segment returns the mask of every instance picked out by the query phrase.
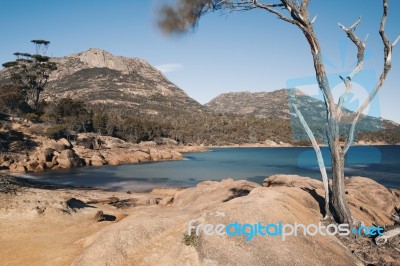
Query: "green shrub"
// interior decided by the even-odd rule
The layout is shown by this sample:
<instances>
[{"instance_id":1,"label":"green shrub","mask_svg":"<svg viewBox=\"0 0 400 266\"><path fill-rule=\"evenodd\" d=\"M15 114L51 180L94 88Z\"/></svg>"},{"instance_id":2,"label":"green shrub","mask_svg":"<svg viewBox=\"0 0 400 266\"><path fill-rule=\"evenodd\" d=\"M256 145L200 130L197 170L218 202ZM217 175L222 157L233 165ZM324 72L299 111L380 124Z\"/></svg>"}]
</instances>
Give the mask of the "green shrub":
<instances>
[{"instance_id":1,"label":"green shrub","mask_svg":"<svg viewBox=\"0 0 400 266\"><path fill-rule=\"evenodd\" d=\"M182 242L187 246L192 246L196 248L198 247L199 243L199 237L193 229L190 235L186 233L185 233L183 237L183 241Z\"/></svg>"},{"instance_id":2,"label":"green shrub","mask_svg":"<svg viewBox=\"0 0 400 266\"><path fill-rule=\"evenodd\" d=\"M37 114L33 113L27 113L25 116L26 119L32 122L39 122L39 116Z\"/></svg>"},{"instance_id":3,"label":"green shrub","mask_svg":"<svg viewBox=\"0 0 400 266\"><path fill-rule=\"evenodd\" d=\"M56 125L47 129L46 134L47 137L54 139L66 138L68 134L67 135L67 130L64 125Z\"/></svg>"}]
</instances>

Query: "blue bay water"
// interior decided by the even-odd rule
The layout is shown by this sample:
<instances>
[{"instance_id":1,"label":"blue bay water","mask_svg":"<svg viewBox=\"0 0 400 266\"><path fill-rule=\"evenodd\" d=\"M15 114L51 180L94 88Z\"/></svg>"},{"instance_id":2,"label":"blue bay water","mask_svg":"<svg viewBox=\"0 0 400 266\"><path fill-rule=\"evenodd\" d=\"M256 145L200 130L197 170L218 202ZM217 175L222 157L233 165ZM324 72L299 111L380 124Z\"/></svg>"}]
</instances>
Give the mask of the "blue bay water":
<instances>
[{"instance_id":1,"label":"blue bay water","mask_svg":"<svg viewBox=\"0 0 400 266\"><path fill-rule=\"evenodd\" d=\"M212 149L208 152L198 153L185 153L185 160L142 163L138 164L128 164L117 166L91 167L84 167L73 169L55 170L37 174L31 176L47 182L80 186L96 187L113 190L145 191L153 188L166 187L191 187L204 180L220 180L225 178L244 179L260 183L267 177L276 174L295 174L320 179L320 173L316 162L316 158L313 148L218 148ZM400 188L400 146L355 146L350 149L346 159L346 165L345 172L346 176L362 176L369 177L388 187ZM329 153L328 149L322 148L323 153L328 171L330 171Z\"/></svg>"}]
</instances>

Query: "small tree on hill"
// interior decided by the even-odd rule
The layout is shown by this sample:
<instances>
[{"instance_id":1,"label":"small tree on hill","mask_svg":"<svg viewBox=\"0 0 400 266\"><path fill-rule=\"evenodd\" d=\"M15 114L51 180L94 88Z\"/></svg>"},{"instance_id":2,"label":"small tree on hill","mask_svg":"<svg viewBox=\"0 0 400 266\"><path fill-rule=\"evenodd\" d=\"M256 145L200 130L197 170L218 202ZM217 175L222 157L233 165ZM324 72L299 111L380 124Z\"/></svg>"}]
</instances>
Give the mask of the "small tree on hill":
<instances>
[{"instance_id":1,"label":"small tree on hill","mask_svg":"<svg viewBox=\"0 0 400 266\"><path fill-rule=\"evenodd\" d=\"M37 111L40 103L40 95L46 86L51 72L57 69L55 63L50 61L50 58L46 54L50 42L45 40L32 40L31 42L36 46L36 54L23 53L19 52L14 53L16 60L14 61L4 63L3 67L9 70L11 74L11 81L18 87L19 93L27 104L35 111Z\"/></svg>"}]
</instances>

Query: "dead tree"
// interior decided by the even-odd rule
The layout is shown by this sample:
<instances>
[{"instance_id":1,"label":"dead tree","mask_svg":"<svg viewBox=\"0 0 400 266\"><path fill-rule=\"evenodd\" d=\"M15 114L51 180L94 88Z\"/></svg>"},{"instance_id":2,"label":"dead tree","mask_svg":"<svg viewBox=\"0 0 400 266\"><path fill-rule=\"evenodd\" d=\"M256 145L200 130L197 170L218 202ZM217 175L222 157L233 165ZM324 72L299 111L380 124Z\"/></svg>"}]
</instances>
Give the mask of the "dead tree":
<instances>
[{"instance_id":1,"label":"dead tree","mask_svg":"<svg viewBox=\"0 0 400 266\"><path fill-rule=\"evenodd\" d=\"M164 32L183 32L195 26L202 15L217 10L225 10L229 12L261 9L273 14L278 18L299 28L308 42L311 52L318 86L322 93L326 109L326 119L328 146L331 152L332 182L331 199L329 195L329 183L320 148L313 134L303 116L296 106L293 106L316 152L318 161L324 184L326 200L325 209L329 217L329 204L331 204L340 222L353 226L355 222L351 214L345 194L344 159L346 154L353 143L355 130L358 121L365 108L369 105L381 88L391 67L392 49L399 41L400 36L391 44L385 32L385 26L388 13L388 0L383 0L383 12L379 32L384 45L384 66L378 82L368 97L354 114L345 146L341 147L339 139L340 135L339 127L343 112L343 104L352 87L351 83L353 78L359 73L363 65L366 40L362 41L355 35L354 31L361 21L360 18L348 28L340 24L339 25L358 49L357 56L357 67L346 77L341 77L347 89L336 104L331 89L322 57L322 50L312 24L316 21L316 17L311 19L308 10L310 0L297 1L293 0L282 0L278 3L272 4L256 0L178 0L175 6L166 5L162 9L159 25Z\"/></svg>"}]
</instances>

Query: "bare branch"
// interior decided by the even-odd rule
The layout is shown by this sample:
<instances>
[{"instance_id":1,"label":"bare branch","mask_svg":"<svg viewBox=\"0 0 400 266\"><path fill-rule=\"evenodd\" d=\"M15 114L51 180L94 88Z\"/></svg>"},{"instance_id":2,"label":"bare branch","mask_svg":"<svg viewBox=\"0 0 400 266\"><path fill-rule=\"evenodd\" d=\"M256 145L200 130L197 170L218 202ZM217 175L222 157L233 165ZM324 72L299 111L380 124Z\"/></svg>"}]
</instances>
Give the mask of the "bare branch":
<instances>
[{"instance_id":1,"label":"bare branch","mask_svg":"<svg viewBox=\"0 0 400 266\"><path fill-rule=\"evenodd\" d=\"M318 162L319 167L322 177L325 193L325 214L326 212L324 219L328 217L330 215L329 208L329 181L326 170L324 162L320 148L318 144L312 131L305 120L303 116L295 104L291 104L294 109L299 119L311 142L316 154Z\"/></svg>"},{"instance_id":2,"label":"bare branch","mask_svg":"<svg viewBox=\"0 0 400 266\"><path fill-rule=\"evenodd\" d=\"M357 55L357 66L361 63L362 64L364 57L366 42L367 38L366 37L363 43L354 33L356 27L361 21L360 17L351 27L347 28L341 24L339 23L338 22L339 27L343 29L346 33L348 37L356 46L358 50ZM354 77L355 73L356 75L360 69L358 69L358 71L354 73L354 71L349 76L350 78ZM357 70L357 67L356 68L355 70Z\"/></svg>"},{"instance_id":3,"label":"bare branch","mask_svg":"<svg viewBox=\"0 0 400 266\"><path fill-rule=\"evenodd\" d=\"M358 109L355 115L350 128L349 137L344 148L343 153L347 153L354 140L355 127L361 115L367 106L369 106L372 101L376 95L381 89L386 77L389 72L391 68L392 46L385 32L385 27L388 14L388 0L383 0L383 13L380 25L380 29L379 31L382 41L384 45L384 65L383 70L377 83L374 89L364 101Z\"/></svg>"},{"instance_id":4,"label":"bare branch","mask_svg":"<svg viewBox=\"0 0 400 266\"><path fill-rule=\"evenodd\" d=\"M364 44L366 44L367 40L368 40L369 34L367 34L364 40Z\"/></svg>"},{"instance_id":5,"label":"bare branch","mask_svg":"<svg viewBox=\"0 0 400 266\"><path fill-rule=\"evenodd\" d=\"M383 15L381 21L380 28L379 32L383 42L384 42L385 48L385 53L387 52L386 50L387 46L390 46L390 44L387 36L386 35L385 30L385 26L387 18L388 12L388 2L389 1L385 0L383 2Z\"/></svg>"},{"instance_id":6,"label":"bare branch","mask_svg":"<svg viewBox=\"0 0 400 266\"><path fill-rule=\"evenodd\" d=\"M353 30L354 31L357 26L358 26L361 21L361 17L359 17L357 21L352 25L350 26L349 30Z\"/></svg>"},{"instance_id":7,"label":"bare branch","mask_svg":"<svg viewBox=\"0 0 400 266\"><path fill-rule=\"evenodd\" d=\"M368 35L363 42L356 36L354 32L356 28L361 22L361 17L348 28L339 23L338 24L341 29L345 32L350 40L354 43L357 48L357 65L353 70L346 78L340 77L344 83L346 87L346 91L340 96L338 104L338 121L340 121L342 116L343 110L343 106L346 99L351 90L351 81L359 72L362 69L363 65L366 42Z\"/></svg>"},{"instance_id":8,"label":"bare branch","mask_svg":"<svg viewBox=\"0 0 400 266\"><path fill-rule=\"evenodd\" d=\"M284 21L288 22L292 24L297 24L294 22L296 21L285 16L281 13L273 8L274 7L285 7L285 5L283 4L272 4L274 5L262 4L257 1L259 0L252 0L253 5L255 5L255 6L266 10L278 16L278 18Z\"/></svg>"},{"instance_id":9,"label":"bare branch","mask_svg":"<svg viewBox=\"0 0 400 266\"><path fill-rule=\"evenodd\" d=\"M266 6L272 9L272 8L277 7L284 7L283 3L277 4L259 4L263 6L263 7L255 5L254 0L243 1L235 2L230 2L226 0L224 0L215 5L220 7L225 6L230 11L226 13L232 13L236 11L246 11L258 8L262 8L265 9L264 6Z\"/></svg>"},{"instance_id":10,"label":"bare branch","mask_svg":"<svg viewBox=\"0 0 400 266\"><path fill-rule=\"evenodd\" d=\"M314 16L315 17L311 20L311 24L313 24L317 19L318 15Z\"/></svg>"},{"instance_id":11,"label":"bare branch","mask_svg":"<svg viewBox=\"0 0 400 266\"><path fill-rule=\"evenodd\" d=\"M393 43L392 46L393 47L397 44L400 39L400 34Z\"/></svg>"}]
</instances>

